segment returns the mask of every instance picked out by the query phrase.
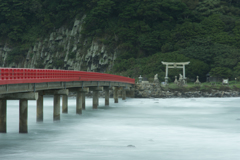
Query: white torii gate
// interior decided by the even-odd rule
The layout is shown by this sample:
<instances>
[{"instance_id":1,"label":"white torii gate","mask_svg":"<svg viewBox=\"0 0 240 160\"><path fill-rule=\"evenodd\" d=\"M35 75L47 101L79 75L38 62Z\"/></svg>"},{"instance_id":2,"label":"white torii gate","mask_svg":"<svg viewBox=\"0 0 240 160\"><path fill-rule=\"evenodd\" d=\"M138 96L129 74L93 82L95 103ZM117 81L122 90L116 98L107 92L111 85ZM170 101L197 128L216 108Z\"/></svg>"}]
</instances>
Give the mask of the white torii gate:
<instances>
[{"instance_id":1,"label":"white torii gate","mask_svg":"<svg viewBox=\"0 0 240 160\"><path fill-rule=\"evenodd\" d=\"M191 62L163 62L162 60L162 64L165 65L166 65L166 71L165 82L167 85L168 81L168 68L182 68L183 70L183 79L184 81L186 77L185 76L185 65L187 65Z\"/></svg>"}]
</instances>

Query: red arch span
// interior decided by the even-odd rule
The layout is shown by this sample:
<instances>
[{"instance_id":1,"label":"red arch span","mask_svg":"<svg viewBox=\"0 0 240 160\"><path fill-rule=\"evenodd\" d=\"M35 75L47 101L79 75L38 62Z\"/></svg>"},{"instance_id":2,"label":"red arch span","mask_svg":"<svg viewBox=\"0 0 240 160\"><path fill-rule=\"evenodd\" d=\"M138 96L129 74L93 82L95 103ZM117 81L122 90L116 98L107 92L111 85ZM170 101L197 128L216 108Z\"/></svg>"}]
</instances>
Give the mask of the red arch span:
<instances>
[{"instance_id":1,"label":"red arch span","mask_svg":"<svg viewBox=\"0 0 240 160\"><path fill-rule=\"evenodd\" d=\"M132 84L135 84L135 79L133 79L121 76L102 73L94 72L75 71L69 70L65 70L45 69L36 69L16 68L0 68L0 85L9 84L31 83L55 82L59 82L80 81L105 81L120 82Z\"/></svg>"}]
</instances>

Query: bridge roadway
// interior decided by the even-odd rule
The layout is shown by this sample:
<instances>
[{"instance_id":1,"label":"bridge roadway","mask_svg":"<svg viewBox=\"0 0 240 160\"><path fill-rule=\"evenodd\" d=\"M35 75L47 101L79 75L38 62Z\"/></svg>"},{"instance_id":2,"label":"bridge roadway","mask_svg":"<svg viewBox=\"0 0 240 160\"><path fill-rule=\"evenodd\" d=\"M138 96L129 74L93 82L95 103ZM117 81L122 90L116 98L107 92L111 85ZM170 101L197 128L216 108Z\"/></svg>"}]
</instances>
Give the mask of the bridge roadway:
<instances>
[{"instance_id":1,"label":"bridge roadway","mask_svg":"<svg viewBox=\"0 0 240 160\"><path fill-rule=\"evenodd\" d=\"M77 92L76 103L76 114L82 114L82 112L85 108L85 93L92 91L93 93L93 109L97 109L99 102L99 91L105 91L105 105L108 106L109 104L109 90L113 90L114 96L114 102L118 104L118 91L121 90L123 101L126 97L126 92L128 91L130 96L133 96L135 80L130 78L114 75L101 73L92 72L74 71L60 70L38 69L9 68L0 68L0 133L7 133L7 121L6 117L7 113L7 100L19 100L19 133L28 133L28 125L27 121L28 113L28 100L36 100L37 111L36 116L36 122L43 122L43 101L44 95L54 95L53 112L53 120L56 121L60 120L60 96L62 96L62 113L68 113L68 98L69 92Z\"/></svg>"}]
</instances>

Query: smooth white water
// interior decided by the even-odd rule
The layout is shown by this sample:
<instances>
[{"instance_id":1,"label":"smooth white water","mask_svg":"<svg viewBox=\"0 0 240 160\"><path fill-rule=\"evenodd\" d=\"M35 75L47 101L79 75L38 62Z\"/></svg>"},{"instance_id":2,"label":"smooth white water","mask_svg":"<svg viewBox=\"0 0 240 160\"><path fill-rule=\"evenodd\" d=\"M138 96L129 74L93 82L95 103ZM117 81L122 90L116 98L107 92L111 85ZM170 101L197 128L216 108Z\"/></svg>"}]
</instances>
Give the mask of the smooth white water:
<instances>
[{"instance_id":1,"label":"smooth white water","mask_svg":"<svg viewBox=\"0 0 240 160\"><path fill-rule=\"evenodd\" d=\"M82 115L75 115L75 98L69 98L69 114L61 114L61 120L58 122L53 122L53 99L50 97L44 99L44 123L36 123L36 101L29 101L28 116L28 134L18 134L19 112L18 101L7 101L7 134L0 134L0 160L30 160L35 159L39 160L58 159L107 160L207 160L232 160L239 159L240 155L240 98L206 98L184 99L128 99L125 101L119 100L119 104L114 104L112 99L110 99L110 107L104 107L104 99L100 99L100 107L96 110L92 110L92 99L86 99L87 108ZM126 147L133 144L136 147Z\"/></svg>"}]
</instances>

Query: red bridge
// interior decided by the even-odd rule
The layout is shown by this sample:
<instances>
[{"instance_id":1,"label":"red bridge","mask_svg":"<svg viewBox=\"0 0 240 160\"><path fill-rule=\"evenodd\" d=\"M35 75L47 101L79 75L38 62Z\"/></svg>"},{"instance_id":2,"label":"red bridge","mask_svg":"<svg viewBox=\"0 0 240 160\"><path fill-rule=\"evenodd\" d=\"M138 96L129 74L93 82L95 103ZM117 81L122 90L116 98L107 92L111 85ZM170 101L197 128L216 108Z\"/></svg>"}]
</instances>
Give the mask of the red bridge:
<instances>
[{"instance_id":1,"label":"red bridge","mask_svg":"<svg viewBox=\"0 0 240 160\"><path fill-rule=\"evenodd\" d=\"M105 91L105 105L108 106L109 104L109 90L114 90L114 102L118 104L118 94L119 90L121 91L123 100L126 98L126 93L128 90L129 95L133 95L133 88L136 80L130 78L114 75L101 73L91 72L76 71L64 70L42 69L9 68L0 68L0 132L5 133L7 132L7 122L6 118L7 104L7 100L19 100L19 133L27 133L28 131L27 119L28 105L28 100L37 100L37 122L43 122L43 95L54 95L54 107L53 120L60 120L60 96L62 96L62 113L68 113L68 96L69 92L76 92L77 95L76 100L76 114L82 114L82 112L85 108L85 93L91 91L93 92L93 109L97 109L99 101L99 91Z\"/></svg>"}]
</instances>

